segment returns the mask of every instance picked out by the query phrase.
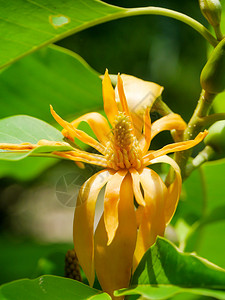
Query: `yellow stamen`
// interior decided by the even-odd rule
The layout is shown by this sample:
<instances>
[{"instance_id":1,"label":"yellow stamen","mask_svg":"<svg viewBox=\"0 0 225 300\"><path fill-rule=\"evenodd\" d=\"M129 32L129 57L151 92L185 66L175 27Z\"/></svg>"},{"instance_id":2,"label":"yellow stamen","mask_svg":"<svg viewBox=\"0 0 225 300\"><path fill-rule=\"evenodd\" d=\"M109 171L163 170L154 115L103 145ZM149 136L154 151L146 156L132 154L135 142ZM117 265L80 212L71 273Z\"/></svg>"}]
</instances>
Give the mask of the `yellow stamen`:
<instances>
[{"instance_id":1,"label":"yellow stamen","mask_svg":"<svg viewBox=\"0 0 225 300\"><path fill-rule=\"evenodd\" d=\"M106 155L106 158L108 162L109 167L118 170L119 168L123 169L124 168L128 169L132 167L140 168L142 164L140 159L141 155L141 152L139 148L137 139L133 133L132 125L129 117L123 112L119 112L114 121L113 137L111 142L108 146L108 151Z\"/></svg>"}]
</instances>

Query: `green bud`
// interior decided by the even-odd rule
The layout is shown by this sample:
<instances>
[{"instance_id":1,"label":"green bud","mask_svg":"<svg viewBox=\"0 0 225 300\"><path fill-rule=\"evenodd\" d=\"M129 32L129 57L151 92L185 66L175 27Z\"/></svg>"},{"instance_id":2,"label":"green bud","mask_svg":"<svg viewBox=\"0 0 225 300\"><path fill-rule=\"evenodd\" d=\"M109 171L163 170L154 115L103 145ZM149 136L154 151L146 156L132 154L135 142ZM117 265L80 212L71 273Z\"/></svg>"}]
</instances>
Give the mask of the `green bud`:
<instances>
[{"instance_id":1,"label":"green bud","mask_svg":"<svg viewBox=\"0 0 225 300\"><path fill-rule=\"evenodd\" d=\"M223 92L225 89L225 39L222 39L213 51L208 60L201 73L200 80L202 88L209 93L213 94L217 94Z\"/></svg>"},{"instance_id":2,"label":"green bud","mask_svg":"<svg viewBox=\"0 0 225 300\"><path fill-rule=\"evenodd\" d=\"M215 150L216 154L215 159L224 158L225 156L225 120L221 120L223 121L218 121L213 124L208 130L208 134L204 140L204 143L208 146L210 146Z\"/></svg>"},{"instance_id":3,"label":"green bud","mask_svg":"<svg viewBox=\"0 0 225 300\"><path fill-rule=\"evenodd\" d=\"M222 9L221 4L219 0L199 0L199 2L200 8L202 13L209 23L210 24L214 27L218 26L220 23L221 19L221 15Z\"/></svg>"}]
</instances>

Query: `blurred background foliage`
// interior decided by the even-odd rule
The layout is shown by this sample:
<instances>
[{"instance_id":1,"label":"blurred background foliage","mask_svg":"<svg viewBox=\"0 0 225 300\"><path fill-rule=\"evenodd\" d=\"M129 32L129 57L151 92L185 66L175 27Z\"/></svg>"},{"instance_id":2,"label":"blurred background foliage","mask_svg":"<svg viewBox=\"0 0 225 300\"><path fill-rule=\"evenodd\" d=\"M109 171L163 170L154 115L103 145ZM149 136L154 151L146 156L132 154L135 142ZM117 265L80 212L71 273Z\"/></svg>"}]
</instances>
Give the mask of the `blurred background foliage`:
<instances>
[{"instance_id":1,"label":"blurred background foliage","mask_svg":"<svg viewBox=\"0 0 225 300\"><path fill-rule=\"evenodd\" d=\"M162 98L174 112L181 114L184 119L188 121L199 97L200 89L199 75L206 61L208 47L204 39L190 27L175 20L157 16L139 16L110 22L85 30L56 43L80 55L90 66L77 56L69 52L52 48L44 49L22 59L1 72L0 77L0 101L1 105L0 116L2 118L15 114L28 114L56 125L49 112L49 104L53 104L54 108L68 121L85 112L102 109L101 82L97 75L104 73L106 67L111 74L123 73L130 74L159 84L165 87ZM1 267L0 283L25 277L33 277L43 274L63 275L63 261L66 250L72 247L72 227L74 207L62 205L56 195L57 184L64 175L81 173L83 180L96 170L92 168L81 171L71 162L37 158L29 158L17 162L0 161L0 238L1 250L0 263ZM167 236L176 242L183 241L185 233L195 227L184 249L194 251L222 267L225 267L224 253L225 249L225 222L223 216L225 212L225 193L224 178L225 162L221 161L216 163L210 163L204 166L201 171L195 171L184 184L180 203ZM182 1L150 0L113 0L104 2L125 7L148 6L159 6L180 11L208 26L200 11L197 0ZM152 147L159 147L171 141L169 134L161 134ZM213 211L215 217L204 226L197 226L200 218L208 218ZM223 98L223 105L215 105L216 111L222 111L225 102ZM70 184L62 187L66 190Z\"/></svg>"}]
</instances>

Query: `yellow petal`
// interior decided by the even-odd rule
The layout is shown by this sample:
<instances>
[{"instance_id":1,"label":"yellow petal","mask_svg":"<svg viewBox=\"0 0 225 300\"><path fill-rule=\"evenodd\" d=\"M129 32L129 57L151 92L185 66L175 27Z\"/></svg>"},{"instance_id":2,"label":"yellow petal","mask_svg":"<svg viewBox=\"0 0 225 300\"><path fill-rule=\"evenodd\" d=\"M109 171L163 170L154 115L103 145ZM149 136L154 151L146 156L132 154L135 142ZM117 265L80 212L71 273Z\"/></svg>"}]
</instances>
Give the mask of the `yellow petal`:
<instances>
[{"instance_id":1,"label":"yellow petal","mask_svg":"<svg viewBox=\"0 0 225 300\"><path fill-rule=\"evenodd\" d=\"M107 161L104 157L100 155L77 150L78 151L69 151L65 152L54 151L53 154L70 160L75 161L75 163L80 162L85 162L85 163L97 165L105 168L108 166Z\"/></svg>"},{"instance_id":2,"label":"yellow petal","mask_svg":"<svg viewBox=\"0 0 225 300\"><path fill-rule=\"evenodd\" d=\"M77 206L75 210L73 231L74 243L75 250L77 254L79 262L86 275L90 285L92 286L94 282L95 275L94 268L94 222L95 208L98 195L103 186L104 186L111 176L108 171L102 171L97 173L87 180L83 185L80 190L77 202Z\"/></svg>"},{"instance_id":3,"label":"yellow petal","mask_svg":"<svg viewBox=\"0 0 225 300\"><path fill-rule=\"evenodd\" d=\"M14 151L25 150L30 151L30 150L35 148L38 146L30 143L13 144L5 143L0 143L0 149L3 150L10 150Z\"/></svg>"},{"instance_id":4,"label":"yellow petal","mask_svg":"<svg viewBox=\"0 0 225 300\"><path fill-rule=\"evenodd\" d=\"M88 113L78 118L71 122L71 123L73 126L73 127L77 128L81 122L87 122L93 131L100 143L103 143L105 146L108 141L109 141L111 130L107 121L106 118L99 113L95 112L91 113ZM68 133L65 129L63 132L64 135L68 135Z\"/></svg>"},{"instance_id":5,"label":"yellow petal","mask_svg":"<svg viewBox=\"0 0 225 300\"><path fill-rule=\"evenodd\" d=\"M104 146L94 139L84 132L75 128L72 124L64 120L54 111L52 106L50 104L51 113L55 120L69 133L69 137L75 137L79 139L81 141L85 143L94 148L101 153L104 154L106 153L106 150Z\"/></svg>"},{"instance_id":6,"label":"yellow petal","mask_svg":"<svg viewBox=\"0 0 225 300\"><path fill-rule=\"evenodd\" d=\"M137 138L141 134L143 126L144 116L147 106L150 110L154 102L161 94L164 88L155 83L142 80L133 76L122 74L121 77L123 82L123 86L125 95L129 109L135 127L135 131ZM116 101L119 102L118 90L117 86L115 90L116 97Z\"/></svg>"},{"instance_id":7,"label":"yellow petal","mask_svg":"<svg viewBox=\"0 0 225 300\"><path fill-rule=\"evenodd\" d=\"M174 169L175 173L175 178L173 182L168 188L168 194L165 205L165 221L167 225L171 220L175 212L179 199L181 191L182 184L182 180L179 166L178 165L173 159L168 156L165 155L157 158L151 161L151 164L160 163L166 163L170 165Z\"/></svg>"},{"instance_id":8,"label":"yellow petal","mask_svg":"<svg viewBox=\"0 0 225 300\"><path fill-rule=\"evenodd\" d=\"M152 124L151 133L151 139L152 139L159 133L165 130L170 130L174 129L179 130L185 130L185 129L187 126L185 122L181 117L180 115L176 114L169 114L157 120Z\"/></svg>"},{"instance_id":9,"label":"yellow petal","mask_svg":"<svg viewBox=\"0 0 225 300\"><path fill-rule=\"evenodd\" d=\"M137 170L133 168L130 168L129 171L131 175L132 179L133 190L134 192L135 198L138 204L144 206L145 206L145 202L140 188L140 178L139 174Z\"/></svg>"},{"instance_id":10,"label":"yellow petal","mask_svg":"<svg viewBox=\"0 0 225 300\"><path fill-rule=\"evenodd\" d=\"M110 123L113 125L113 122L115 117L118 113L118 110L117 105L115 99L115 93L113 88L111 82L110 78L108 74L108 70L106 69L102 83L102 87L104 104L104 110Z\"/></svg>"},{"instance_id":11,"label":"yellow petal","mask_svg":"<svg viewBox=\"0 0 225 300\"><path fill-rule=\"evenodd\" d=\"M103 290L109 293L112 299L124 299L113 296L113 291L122 288L128 287L130 279L133 255L135 247L137 231L136 219L133 202L133 197L131 177L128 173L121 186L120 195L120 199L118 207L118 211L119 225L112 243L108 246L108 239L103 216L101 219L95 233L95 263L96 273Z\"/></svg>"},{"instance_id":12,"label":"yellow petal","mask_svg":"<svg viewBox=\"0 0 225 300\"><path fill-rule=\"evenodd\" d=\"M115 235L116 231L118 227L118 206L120 199L120 191L122 182L127 172L127 170L120 170L114 174L107 184L105 193L104 202L104 218L105 226L108 237L108 245L111 243Z\"/></svg>"},{"instance_id":13,"label":"yellow petal","mask_svg":"<svg viewBox=\"0 0 225 300\"><path fill-rule=\"evenodd\" d=\"M137 242L135 251L134 255L133 268L133 272L137 266L144 254L153 243L155 242L157 235L163 236L165 228L165 217L164 213L165 209L165 201L167 194L167 189L165 185L159 175L152 170L148 168L144 168L140 173L140 177L142 186L144 191L144 197L146 205L141 208L141 215L138 217L141 218L137 238Z\"/></svg>"},{"instance_id":14,"label":"yellow petal","mask_svg":"<svg viewBox=\"0 0 225 300\"><path fill-rule=\"evenodd\" d=\"M118 80L117 87L120 100L121 108L122 106L122 111L126 113L127 117L128 116L130 115L127 102L125 95L123 86L123 82L120 75L118 73Z\"/></svg>"},{"instance_id":15,"label":"yellow petal","mask_svg":"<svg viewBox=\"0 0 225 300\"><path fill-rule=\"evenodd\" d=\"M179 142L167 145L164 147L158 150L149 152L143 157L144 161L143 163L145 166L149 165L152 159L165 155L169 153L181 151L189 149L200 143L205 137L208 133L206 129L204 132L200 132L196 137L194 140L190 140L182 142Z\"/></svg>"},{"instance_id":16,"label":"yellow petal","mask_svg":"<svg viewBox=\"0 0 225 300\"><path fill-rule=\"evenodd\" d=\"M143 131L143 135L144 135L139 142L139 145L143 155L147 152L150 146L151 140L151 122L149 108L147 108L145 113L145 117Z\"/></svg>"}]
</instances>

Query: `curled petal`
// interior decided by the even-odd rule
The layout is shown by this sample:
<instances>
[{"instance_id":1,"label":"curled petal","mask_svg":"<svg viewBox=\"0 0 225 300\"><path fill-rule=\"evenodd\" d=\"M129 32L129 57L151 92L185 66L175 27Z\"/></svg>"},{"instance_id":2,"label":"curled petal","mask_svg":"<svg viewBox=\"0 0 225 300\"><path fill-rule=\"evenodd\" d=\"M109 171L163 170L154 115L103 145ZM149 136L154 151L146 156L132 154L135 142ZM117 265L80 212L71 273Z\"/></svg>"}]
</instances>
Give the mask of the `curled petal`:
<instances>
[{"instance_id":1,"label":"curled petal","mask_svg":"<svg viewBox=\"0 0 225 300\"><path fill-rule=\"evenodd\" d=\"M111 130L107 121L106 118L99 113L95 112L91 113L88 113L78 118L71 122L74 128L77 128L81 122L87 122L93 131L97 138L99 142L105 145L109 140ZM63 135L68 137L69 132L65 129L62 131Z\"/></svg>"},{"instance_id":2,"label":"curled petal","mask_svg":"<svg viewBox=\"0 0 225 300\"><path fill-rule=\"evenodd\" d=\"M179 199L181 191L182 184L182 180L179 166L178 165L173 159L168 156L165 155L157 158L151 161L151 164L158 163L166 163L170 165L174 169L175 173L175 178L168 188L168 194L166 199L165 208L165 221L167 225L171 220L175 212Z\"/></svg>"},{"instance_id":3,"label":"curled petal","mask_svg":"<svg viewBox=\"0 0 225 300\"><path fill-rule=\"evenodd\" d=\"M69 137L77 138L81 141L85 143L94 148L101 153L105 155L106 151L105 147L93 138L84 132L75 128L72 124L64 120L54 111L52 106L50 106L51 112L52 115L59 124L69 133Z\"/></svg>"},{"instance_id":4,"label":"curled petal","mask_svg":"<svg viewBox=\"0 0 225 300\"><path fill-rule=\"evenodd\" d=\"M153 243L155 242L157 235L163 236L165 228L165 202L167 194L167 189L165 185L159 175L152 170L148 168L144 168L140 173L140 178L144 193L144 197L146 205L138 212L137 216L140 223L137 238L136 248L134 253L133 270L134 271L144 254Z\"/></svg>"},{"instance_id":5,"label":"curled petal","mask_svg":"<svg viewBox=\"0 0 225 300\"><path fill-rule=\"evenodd\" d=\"M123 112L125 112L128 117L130 115L128 106L124 91L123 84L123 82L120 75L118 73L118 80L117 87L120 100L120 103L122 107Z\"/></svg>"},{"instance_id":6,"label":"curled petal","mask_svg":"<svg viewBox=\"0 0 225 300\"><path fill-rule=\"evenodd\" d=\"M123 87L128 106L129 108L135 129L136 136L139 137L141 134L143 126L145 111L148 106L149 110L150 110L154 102L161 94L164 88L155 83L142 80L133 76L122 74L121 76L123 83ZM115 92L116 96L116 100L119 104L118 88L116 87Z\"/></svg>"},{"instance_id":7,"label":"curled petal","mask_svg":"<svg viewBox=\"0 0 225 300\"><path fill-rule=\"evenodd\" d=\"M158 150L149 152L143 157L145 166L149 165L152 159L165 155L169 153L181 151L189 149L200 143L205 137L208 133L206 129L204 132L200 132L196 137L194 140L190 140L182 142L178 142L176 143L170 144Z\"/></svg>"},{"instance_id":8,"label":"curled petal","mask_svg":"<svg viewBox=\"0 0 225 300\"><path fill-rule=\"evenodd\" d=\"M145 114L144 119L143 136L139 143L141 151L142 149L142 154L144 155L148 150L150 146L151 140L151 124L150 113L149 108L147 108Z\"/></svg>"},{"instance_id":9,"label":"curled petal","mask_svg":"<svg viewBox=\"0 0 225 300\"><path fill-rule=\"evenodd\" d=\"M114 119L117 114L118 114L118 110L117 105L115 99L115 93L113 88L111 82L110 78L108 74L108 70L106 69L102 83L102 87L104 104L104 110L106 114L109 121L110 121L111 125L113 125Z\"/></svg>"},{"instance_id":10,"label":"curled petal","mask_svg":"<svg viewBox=\"0 0 225 300\"><path fill-rule=\"evenodd\" d=\"M105 226L108 237L108 245L111 243L115 235L116 231L118 227L118 206L120 199L120 192L122 181L123 181L126 174L127 174L127 170L120 170L114 174L107 184L105 193L104 202L104 218Z\"/></svg>"},{"instance_id":11,"label":"curled petal","mask_svg":"<svg viewBox=\"0 0 225 300\"><path fill-rule=\"evenodd\" d=\"M94 222L95 208L98 195L100 191L109 179L110 179L111 175L108 171L102 171L97 173L87 180L83 185L80 190L77 201L77 206L75 210L73 231L74 243L75 250L77 254L79 262L83 269L91 286L93 285L95 276L94 267Z\"/></svg>"},{"instance_id":12,"label":"curled petal","mask_svg":"<svg viewBox=\"0 0 225 300\"><path fill-rule=\"evenodd\" d=\"M95 237L95 265L97 276L103 290L109 293L113 300L122 298L113 297L113 291L117 289L128 287L131 274L132 262L136 241L137 230L136 219L133 202L133 195L131 177L128 173L121 185L120 194L120 199L118 207L118 215L119 225L112 243L108 246L108 239L103 216L101 219L96 230Z\"/></svg>"},{"instance_id":13,"label":"curled petal","mask_svg":"<svg viewBox=\"0 0 225 300\"><path fill-rule=\"evenodd\" d=\"M135 198L138 204L142 206L145 206L145 202L140 188L140 178L139 174L137 170L133 168L131 168L130 170L129 168L130 175L131 173L133 189Z\"/></svg>"},{"instance_id":14,"label":"curled petal","mask_svg":"<svg viewBox=\"0 0 225 300\"><path fill-rule=\"evenodd\" d=\"M151 139L152 139L159 133L165 130L170 130L174 129L179 130L185 130L186 126L187 128L186 122L182 119L180 115L176 114L169 114L157 120L152 124L151 133Z\"/></svg>"}]
</instances>

